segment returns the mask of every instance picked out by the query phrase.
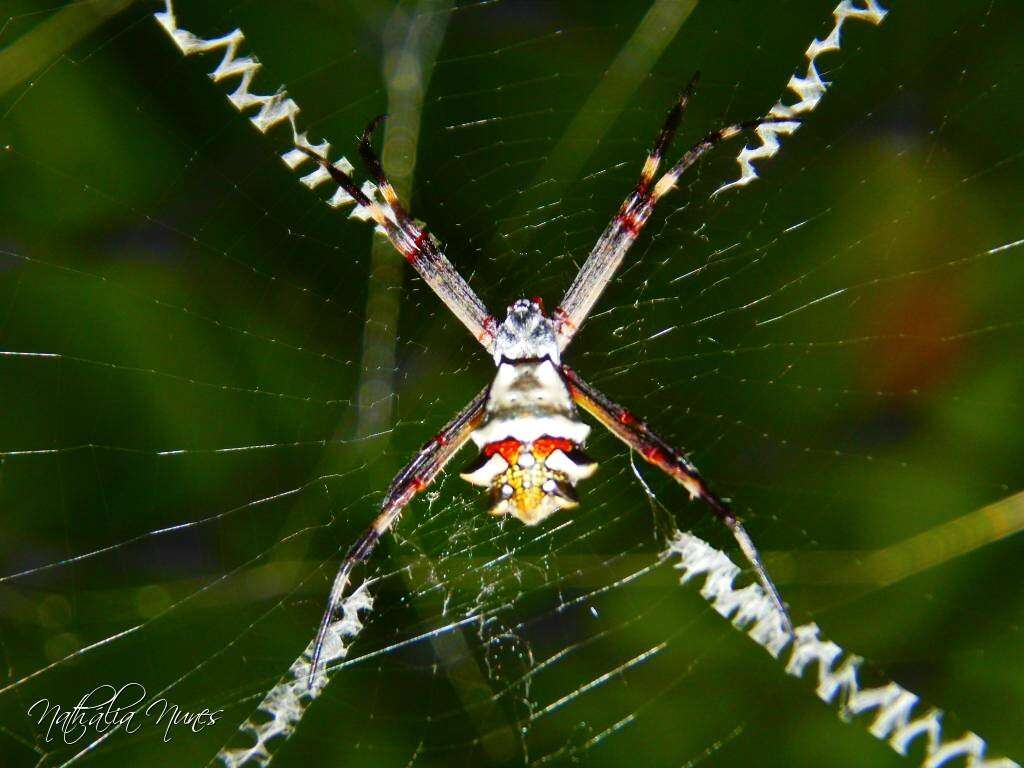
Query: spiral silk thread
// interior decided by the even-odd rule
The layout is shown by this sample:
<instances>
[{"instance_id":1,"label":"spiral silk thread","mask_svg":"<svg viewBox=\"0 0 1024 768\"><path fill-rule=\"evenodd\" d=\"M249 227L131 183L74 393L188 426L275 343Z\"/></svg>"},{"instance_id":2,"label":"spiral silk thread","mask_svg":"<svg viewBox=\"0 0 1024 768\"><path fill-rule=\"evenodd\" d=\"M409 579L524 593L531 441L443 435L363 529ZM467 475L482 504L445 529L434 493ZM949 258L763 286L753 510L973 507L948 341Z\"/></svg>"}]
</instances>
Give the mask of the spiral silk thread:
<instances>
[{"instance_id":1,"label":"spiral silk thread","mask_svg":"<svg viewBox=\"0 0 1024 768\"><path fill-rule=\"evenodd\" d=\"M292 148L280 156L283 161L294 172L313 160L296 147L305 147L325 157L330 156L330 143L326 140L316 144L309 143L306 132L298 130L297 119L300 108L282 87L268 96L250 92L255 77L262 65L254 55L239 55L245 41L244 33L239 28L221 37L210 39L201 38L178 25L171 0L165 0L165 10L154 14L155 18L185 56L223 50L222 60L208 76L217 84L238 77L238 84L228 96L229 101L241 114L254 109L259 111L248 120L262 133L266 133L273 127L285 122L290 125L292 136ZM314 170L300 177L300 181L311 190L331 180L328 171L317 164ZM355 204L354 198L338 187L327 203L336 208ZM350 216L366 221L370 218L370 213L356 204ZM343 155L333 165L350 174L354 168ZM369 197L374 198L377 190L372 182L366 181L361 190Z\"/></svg>"},{"instance_id":2,"label":"spiral silk thread","mask_svg":"<svg viewBox=\"0 0 1024 768\"><path fill-rule=\"evenodd\" d=\"M772 158L780 148L779 136L793 134L800 126L799 117L814 110L826 92L828 85L819 75L816 64L817 58L822 54L840 50L842 25L849 19L865 21L877 26L881 24L888 12L874 0L864 0L864 6L859 6L852 0L843 0L833 11L835 22L831 32L822 40L814 39L805 52L808 63L805 77L792 76L786 86L799 100L788 106L780 99L767 115L780 121L759 125L755 131L761 143L753 148L745 146L736 157L741 172L739 178L716 189L712 196L730 189L746 185L758 177L753 162Z\"/></svg>"},{"instance_id":3,"label":"spiral silk thread","mask_svg":"<svg viewBox=\"0 0 1024 768\"><path fill-rule=\"evenodd\" d=\"M887 742L898 754L906 756L914 741L924 738L924 768L937 768L959 757L966 768L1020 768L1019 764L1006 758L985 758L987 743L971 730L952 740L943 740L942 710L929 707L915 714L920 701L918 696L892 681L879 687L862 688L857 677L863 658L846 652L835 643L820 637L819 627L814 622L795 627L792 639L783 630L783 617L758 583L736 589L733 584L741 569L723 553L691 534L677 531L669 545L667 557L679 559L673 566L682 572L681 584L703 577L700 593L718 613L764 648L776 659L781 657L787 646L791 646L784 668L787 674L802 678L806 670L817 670L816 694L824 703L838 703L840 719L848 720L865 713L874 712L874 718L866 728L873 737Z\"/></svg>"}]
</instances>

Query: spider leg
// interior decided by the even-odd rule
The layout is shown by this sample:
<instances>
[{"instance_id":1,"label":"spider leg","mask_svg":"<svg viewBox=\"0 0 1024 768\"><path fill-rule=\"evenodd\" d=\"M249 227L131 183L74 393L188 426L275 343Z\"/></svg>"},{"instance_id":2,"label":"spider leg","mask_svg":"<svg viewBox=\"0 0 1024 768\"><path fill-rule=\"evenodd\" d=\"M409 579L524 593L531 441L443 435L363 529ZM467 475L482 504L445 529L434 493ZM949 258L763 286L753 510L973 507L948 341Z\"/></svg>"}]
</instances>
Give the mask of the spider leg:
<instances>
[{"instance_id":1,"label":"spider leg","mask_svg":"<svg viewBox=\"0 0 1024 768\"><path fill-rule=\"evenodd\" d=\"M367 210L377 225L381 227L394 247L401 253L451 311L490 353L493 348L495 320L481 300L441 251L428 233L411 220L401 204L370 144L371 133L385 116L375 117L364 130L359 145L360 154L383 197L386 205L382 205L365 194L348 174L333 165L324 157L305 147L296 147L323 167L335 182L353 198L357 204Z\"/></svg>"},{"instance_id":2,"label":"spider leg","mask_svg":"<svg viewBox=\"0 0 1024 768\"><path fill-rule=\"evenodd\" d=\"M775 605L783 620L783 629L791 635L792 626L787 610L776 587L768 573L752 540L739 518L726 503L710 490L694 465L683 455L650 429L647 424L585 382L568 366L562 365L562 373L576 404L593 416L612 433L649 462L671 476L687 490L692 498L701 498L712 511L732 532L744 555L753 568L762 587Z\"/></svg>"},{"instance_id":3,"label":"spider leg","mask_svg":"<svg viewBox=\"0 0 1024 768\"><path fill-rule=\"evenodd\" d=\"M446 464L467 441L482 418L489 388L485 388L431 440L423 446L419 452L393 479L382 503L380 513L348 551L334 579L326 608L316 635L307 683L312 686L317 673L327 631L341 604L353 568L371 556L379 540L390 528L413 498L431 484Z\"/></svg>"},{"instance_id":4,"label":"spider leg","mask_svg":"<svg viewBox=\"0 0 1024 768\"><path fill-rule=\"evenodd\" d=\"M686 152L681 159L652 186L652 181L671 142L687 102L692 94L699 76L697 72L683 91L675 105L669 110L662 128L643 166L640 178L633 192L622 204L617 214L602 234L562 300L553 313L560 351L566 348L617 271L626 253L644 227L658 200L674 188L680 176L706 152L721 142L766 122L776 122L771 118L759 119L730 125L709 133Z\"/></svg>"}]
</instances>

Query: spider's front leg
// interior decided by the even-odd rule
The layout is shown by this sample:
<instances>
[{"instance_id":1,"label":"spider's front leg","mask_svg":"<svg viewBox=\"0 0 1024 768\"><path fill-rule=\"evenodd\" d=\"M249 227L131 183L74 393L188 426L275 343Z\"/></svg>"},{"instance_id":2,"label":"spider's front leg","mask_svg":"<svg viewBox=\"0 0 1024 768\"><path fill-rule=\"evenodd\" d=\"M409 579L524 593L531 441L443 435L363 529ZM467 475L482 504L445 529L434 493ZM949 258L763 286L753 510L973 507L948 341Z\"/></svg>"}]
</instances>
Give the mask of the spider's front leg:
<instances>
[{"instance_id":1,"label":"spider's front leg","mask_svg":"<svg viewBox=\"0 0 1024 768\"><path fill-rule=\"evenodd\" d=\"M482 419L489 387L483 390L429 442L418 453L392 480L383 502L380 513L348 551L333 582L328 602L317 633L309 670L308 682L311 687L316 676L328 628L342 602L353 568L370 557L382 535L387 532L414 496L430 485L447 463L467 441Z\"/></svg>"},{"instance_id":2,"label":"spider's front leg","mask_svg":"<svg viewBox=\"0 0 1024 768\"><path fill-rule=\"evenodd\" d=\"M694 90L699 77L699 71L693 77L667 115L662 128L642 168L639 180L597 242L559 305L554 311L559 350L567 347L619 268L625 255L642 230L659 200L676 186L679 178L707 152L721 142L759 125L778 121L772 118L756 119L727 126L711 132L695 144L655 183L655 176L676 132L686 105Z\"/></svg>"},{"instance_id":3,"label":"spider's front leg","mask_svg":"<svg viewBox=\"0 0 1024 768\"><path fill-rule=\"evenodd\" d=\"M683 455L650 429L647 424L585 382L568 366L562 365L562 374L577 405L589 413L611 432L650 463L670 475L688 491L692 498L701 498L719 519L731 530L741 549L757 575L759 581L781 615L784 631L791 634L792 626L787 610L776 587L769 575L753 542L742 523L729 506L709 489L694 465Z\"/></svg>"},{"instance_id":4,"label":"spider's front leg","mask_svg":"<svg viewBox=\"0 0 1024 768\"><path fill-rule=\"evenodd\" d=\"M384 206L366 195L348 174L308 147L296 145L298 149L323 167L337 184L360 206L366 210L386 235L396 250L403 255L454 315L459 319L489 353L493 352L495 320L484 304L426 231L412 220L401 204L371 144L372 133L384 118L383 114L374 119L366 126L359 143L359 153L384 199Z\"/></svg>"}]
</instances>

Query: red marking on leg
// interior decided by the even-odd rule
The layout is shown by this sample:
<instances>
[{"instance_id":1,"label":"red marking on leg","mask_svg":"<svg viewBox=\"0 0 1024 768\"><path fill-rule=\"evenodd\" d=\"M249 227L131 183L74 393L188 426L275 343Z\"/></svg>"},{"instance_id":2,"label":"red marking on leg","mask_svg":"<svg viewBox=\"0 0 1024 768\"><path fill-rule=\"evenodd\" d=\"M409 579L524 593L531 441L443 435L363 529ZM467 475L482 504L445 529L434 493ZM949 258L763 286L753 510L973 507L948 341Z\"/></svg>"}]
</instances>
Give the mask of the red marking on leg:
<instances>
[{"instance_id":1,"label":"red marking on leg","mask_svg":"<svg viewBox=\"0 0 1024 768\"><path fill-rule=\"evenodd\" d=\"M664 463L667 457L661 449L655 446L642 449L642 455L649 461L653 463Z\"/></svg>"},{"instance_id":2,"label":"red marking on leg","mask_svg":"<svg viewBox=\"0 0 1024 768\"><path fill-rule=\"evenodd\" d=\"M417 476L413 478L411 482L416 492L420 492L427 487L427 483L422 477Z\"/></svg>"},{"instance_id":3,"label":"red marking on leg","mask_svg":"<svg viewBox=\"0 0 1024 768\"><path fill-rule=\"evenodd\" d=\"M495 338L494 329L496 322L495 318L489 314L483 321L483 331L477 337L480 342L486 345Z\"/></svg>"},{"instance_id":4,"label":"red marking on leg","mask_svg":"<svg viewBox=\"0 0 1024 768\"><path fill-rule=\"evenodd\" d=\"M546 315L543 299L540 296L531 298L532 302L537 305L542 315Z\"/></svg>"},{"instance_id":5,"label":"red marking on leg","mask_svg":"<svg viewBox=\"0 0 1024 768\"><path fill-rule=\"evenodd\" d=\"M447 438L441 432L434 437L433 442L438 445L446 445L448 442Z\"/></svg>"},{"instance_id":6,"label":"red marking on leg","mask_svg":"<svg viewBox=\"0 0 1024 768\"><path fill-rule=\"evenodd\" d=\"M558 321L560 325L565 325L572 329L576 329L577 326L570 320L567 312L559 306L554 309L552 313L553 317Z\"/></svg>"},{"instance_id":7,"label":"red marking on leg","mask_svg":"<svg viewBox=\"0 0 1024 768\"><path fill-rule=\"evenodd\" d=\"M616 217L616 221L633 237L636 237L640 230L641 226L636 216L633 212L625 212L620 214Z\"/></svg>"},{"instance_id":8,"label":"red marking on leg","mask_svg":"<svg viewBox=\"0 0 1024 768\"><path fill-rule=\"evenodd\" d=\"M637 420L628 410L622 409L617 417L619 422L625 425L631 425L636 424Z\"/></svg>"},{"instance_id":9,"label":"red marking on leg","mask_svg":"<svg viewBox=\"0 0 1024 768\"><path fill-rule=\"evenodd\" d=\"M511 465L516 464L523 445L519 440L512 438L508 438L503 440L490 443L484 446L483 451L485 456L490 457L496 453L500 455Z\"/></svg>"},{"instance_id":10,"label":"red marking on leg","mask_svg":"<svg viewBox=\"0 0 1024 768\"><path fill-rule=\"evenodd\" d=\"M407 238L403 238L403 244L399 248L407 261L411 264L415 264L420 258L423 252L422 247L423 243L429 235L425 230L420 230L413 242L411 246L405 247L404 242L407 242Z\"/></svg>"},{"instance_id":11,"label":"red marking on leg","mask_svg":"<svg viewBox=\"0 0 1024 768\"><path fill-rule=\"evenodd\" d=\"M547 457L555 450L561 450L566 453L572 450L576 447L575 443L567 439L544 436L538 439L533 442L531 451L536 459L542 459Z\"/></svg>"}]
</instances>

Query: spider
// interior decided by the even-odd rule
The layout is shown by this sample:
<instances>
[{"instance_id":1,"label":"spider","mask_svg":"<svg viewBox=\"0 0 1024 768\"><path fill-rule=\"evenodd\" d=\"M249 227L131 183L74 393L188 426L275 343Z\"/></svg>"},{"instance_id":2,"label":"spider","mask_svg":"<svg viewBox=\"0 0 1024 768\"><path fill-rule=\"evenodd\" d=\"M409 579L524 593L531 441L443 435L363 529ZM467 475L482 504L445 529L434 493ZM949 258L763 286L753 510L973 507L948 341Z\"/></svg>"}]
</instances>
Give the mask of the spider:
<instances>
[{"instance_id":1,"label":"spider","mask_svg":"<svg viewBox=\"0 0 1024 768\"><path fill-rule=\"evenodd\" d=\"M327 630L341 604L353 567L369 558L380 538L388 531L411 500L433 482L452 457L470 440L480 453L460 474L471 484L491 489L493 516L510 515L531 526L578 504L575 485L593 474L598 464L582 450L591 428L580 420L578 409L586 411L620 440L682 485L693 499L702 498L713 514L729 528L780 615L785 632L792 632L788 614L749 534L731 508L710 489L686 455L659 436L645 422L595 389L561 360L563 355L662 197L675 187L680 176L717 143L772 120L767 118L738 123L708 133L654 183L654 179L700 76L697 72L673 104L643 166L638 183L600 237L559 305L548 315L540 298L515 300L499 324L425 230L407 216L372 147L371 137L385 115L373 118L359 140L359 155L384 199L383 205L363 192L348 174L308 147L297 147L329 172L332 179L364 209L416 271L492 357L497 368L493 381L476 395L392 480L376 518L348 551L336 574L313 648L308 683L315 679Z\"/></svg>"}]
</instances>

